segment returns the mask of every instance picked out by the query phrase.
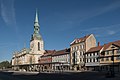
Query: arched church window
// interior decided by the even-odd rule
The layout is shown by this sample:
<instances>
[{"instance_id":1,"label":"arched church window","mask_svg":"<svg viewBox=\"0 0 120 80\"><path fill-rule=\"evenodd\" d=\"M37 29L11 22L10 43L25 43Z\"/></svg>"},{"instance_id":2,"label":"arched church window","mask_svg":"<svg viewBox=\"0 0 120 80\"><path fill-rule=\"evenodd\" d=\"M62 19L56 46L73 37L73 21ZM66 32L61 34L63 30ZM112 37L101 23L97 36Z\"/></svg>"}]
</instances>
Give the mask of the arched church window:
<instances>
[{"instance_id":1,"label":"arched church window","mask_svg":"<svg viewBox=\"0 0 120 80\"><path fill-rule=\"evenodd\" d=\"M40 43L38 41L38 50L40 50Z\"/></svg>"}]
</instances>

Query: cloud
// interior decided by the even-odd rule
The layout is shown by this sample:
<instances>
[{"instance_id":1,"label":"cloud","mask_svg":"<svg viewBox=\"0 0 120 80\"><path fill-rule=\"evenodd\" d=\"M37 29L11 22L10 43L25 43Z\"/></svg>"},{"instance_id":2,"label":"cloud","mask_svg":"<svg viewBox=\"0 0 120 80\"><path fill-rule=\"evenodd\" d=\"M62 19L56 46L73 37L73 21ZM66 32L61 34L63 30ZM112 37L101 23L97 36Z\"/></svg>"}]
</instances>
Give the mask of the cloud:
<instances>
[{"instance_id":1,"label":"cloud","mask_svg":"<svg viewBox=\"0 0 120 80\"><path fill-rule=\"evenodd\" d=\"M14 0L1 0L0 3L1 12L1 16L6 24L9 25L16 25L15 12L14 4Z\"/></svg>"},{"instance_id":2,"label":"cloud","mask_svg":"<svg viewBox=\"0 0 120 80\"><path fill-rule=\"evenodd\" d=\"M79 31L84 32L91 33L95 34L96 37L104 37L114 35L118 33L119 31L120 33L119 26L120 28L120 24L113 24L115 25L103 26L95 27L91 28L87 29L89 28L82 30Z\"/></svg>"},{"instance_id":3,"label":"cloud","mask_svg":"<svg viewBox=\"0 0 120 80\"><path fill-rule=\"evenodd\" d=\"M85 7L85 10L83 5L83 9L79 10L78 9L76 10L71 10L71 13L70 11L62 13L61 12L57 13L54 13L53 16L55 17L59 17L56 19L61 19L55 23L57 24L54 24L55 22L54 23L53 21L54 26L57 26L57 30L66 30L71 29L77 27L78 27L82 24L81 23L85 22L85 21L98 16L103 15L103 14L117 9L120 8L120 1L115 1L112 3L106 4L108 5L93 7L95 8L90 7L90 9L86 9ZM60 28L60 26L65 26L64 28ZM58 26L59 22L61 22L61 24L59 25ZM61 29L58 29L59 28Z\"/></svg>"},{"instance_id":4,"label":"cloud","mask_svg":"<svg viewBox=\"0 0 120 80\"><path fill-rule=\"evenodd\" d=\"M108 32L109 35L113 35L117 32L113 31L108 31Z\"/></svg>"}]
</instances>

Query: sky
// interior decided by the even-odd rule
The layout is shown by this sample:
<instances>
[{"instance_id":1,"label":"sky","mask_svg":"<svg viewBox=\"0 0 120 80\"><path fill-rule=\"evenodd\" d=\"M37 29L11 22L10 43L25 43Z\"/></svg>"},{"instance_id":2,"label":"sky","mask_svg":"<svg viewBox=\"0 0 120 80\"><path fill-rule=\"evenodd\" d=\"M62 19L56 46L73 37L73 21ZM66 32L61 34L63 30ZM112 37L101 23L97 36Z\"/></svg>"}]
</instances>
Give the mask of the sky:
<instances>
[{"instance_id":1,"label":"sky","mask_svg":"<svg viewBox=\"0 0 120 80\"><path fill-rule=\"evenodd\" d=\"M105 43L111 42L113 41L120 40L120 33L119 35L120 29L120 0L0 0L0 62L6 60L11 60L14 51L19 51L25 47L29 48L30 44L31 35L33 34L34 30L34 24L36 8L38 10L40 29L40 33L44 41L44 45L45 50L59 50L63 49L68 48L70 47L70 43L76 38L79 38L89 34L94 34L95 37L98 43L99 41L102 46Z\"/></svg>"}]
</instances>

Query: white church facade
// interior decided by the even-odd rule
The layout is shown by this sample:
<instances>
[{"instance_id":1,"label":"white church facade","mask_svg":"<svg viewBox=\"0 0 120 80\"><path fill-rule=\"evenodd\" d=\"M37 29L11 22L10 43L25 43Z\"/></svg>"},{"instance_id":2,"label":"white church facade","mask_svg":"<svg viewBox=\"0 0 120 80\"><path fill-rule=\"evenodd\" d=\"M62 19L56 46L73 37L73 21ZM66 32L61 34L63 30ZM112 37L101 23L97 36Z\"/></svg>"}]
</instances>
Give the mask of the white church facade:
<instances>
[{"instance_id":1,"label":"white church facade","mask_svg":"<svg viewBox=\"0 0 120 80\"><path fill-rule=\"evenodd\" d=\"M12 61L12 68L15 70L19 69L17 70L24 70L22 69L27 70L28 70L36 67L32 66L29 65L33 64L37 64L38 62L38 58L42 55L43 55L45 51L44 48L44 42L41 36L39 30L40 32L40 27L38 19L38 14L36 10L36 14L34 24L34 33L32 35L30 42L30 48L23 48L22 50L14 52L13 54Z\"/></svg>"}]
</instances>

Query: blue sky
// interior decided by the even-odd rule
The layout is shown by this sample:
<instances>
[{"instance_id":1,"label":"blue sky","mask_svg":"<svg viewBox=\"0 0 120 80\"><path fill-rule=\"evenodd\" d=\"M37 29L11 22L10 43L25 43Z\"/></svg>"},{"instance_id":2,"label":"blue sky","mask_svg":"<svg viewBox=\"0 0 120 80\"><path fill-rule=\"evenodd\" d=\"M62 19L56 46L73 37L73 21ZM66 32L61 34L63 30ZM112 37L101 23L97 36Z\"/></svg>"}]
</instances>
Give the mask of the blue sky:
<instances>
[{"instance_id":1,"label":"blue sky","mask_svg":"<svg viewBox=\"0 0 120 80\"><path fill-rule=\"evenodd\" d=\"M97 40L97 42L99 42L102 44L107 43L113 41L120 40L120 33L119 35L120 29L120 1L118 0L0 0L0 56L0 61L6 60L10 60L14 51L18 51L21 50L25 44L28 49L29 47L30 40L32 33L33 35L33 27L35 16L36 7L39 13L40 34L41 34L45 44L45 49L54 49L58 50L66 48L68 48L70 44L75 38L79 38L84 36L85 35L93 33L95 36Z\"/></svg>"}]
</instances>

